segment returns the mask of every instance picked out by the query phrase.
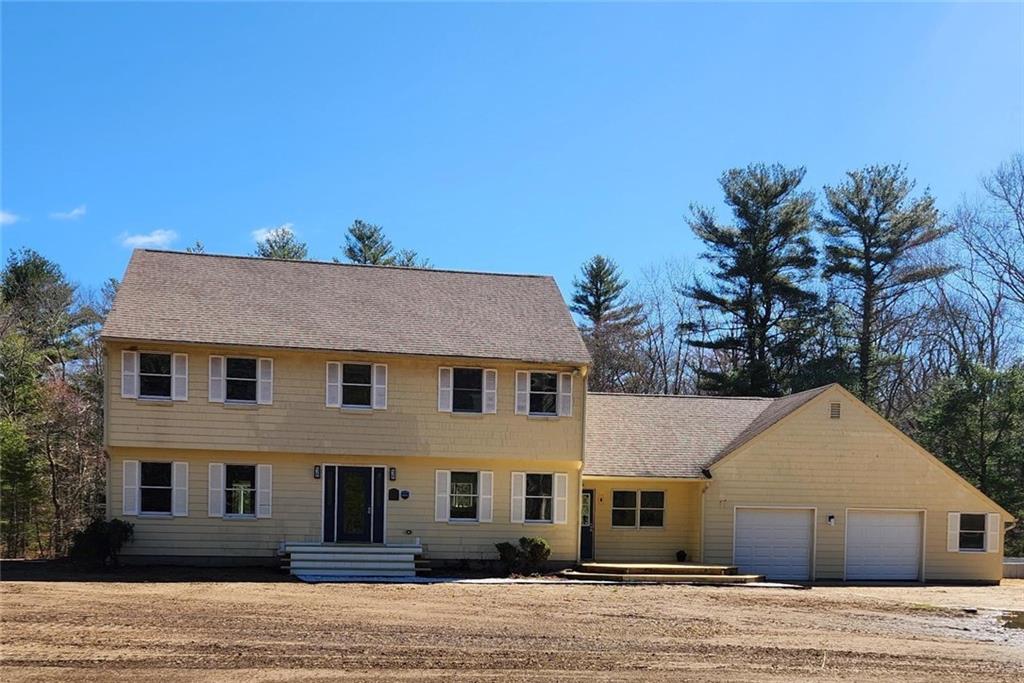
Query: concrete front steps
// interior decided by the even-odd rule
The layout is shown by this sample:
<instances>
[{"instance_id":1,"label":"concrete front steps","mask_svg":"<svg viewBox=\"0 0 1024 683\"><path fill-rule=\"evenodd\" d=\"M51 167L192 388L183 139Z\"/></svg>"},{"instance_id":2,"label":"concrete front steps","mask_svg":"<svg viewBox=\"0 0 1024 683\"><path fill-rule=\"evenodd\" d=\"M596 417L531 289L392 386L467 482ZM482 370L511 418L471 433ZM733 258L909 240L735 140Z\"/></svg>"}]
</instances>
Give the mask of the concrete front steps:
<instances>
[{"instance_id":1,"label":"concrete front steps","mask_svg":"<svg viewBox=\"0 0 1024 683\"><path fill-rule=\"evenodd\" d=\"M761 575L739 574L737 568L733 566L684 563L583 563L572 569L561 572L562 577L578 580L588 580L609 581L625 583L669 583L723 585L762 582L766 579Z\"/></svg>"},{"instance_id":2,"label":"concrete front steps","mask_svg":"<svg viewBox=\"0 0 1024 683\"><path fill-rule=\"evenodd\" d=\"M286 543L283 549L283 565L294 576L305 579L314 578L323 579L353 577L415 577L418 571L428 571L423 560L418 559L422 552L422 547L418 544L386 545L343 545L308 543Z\"/></svg>"}]
</instances>

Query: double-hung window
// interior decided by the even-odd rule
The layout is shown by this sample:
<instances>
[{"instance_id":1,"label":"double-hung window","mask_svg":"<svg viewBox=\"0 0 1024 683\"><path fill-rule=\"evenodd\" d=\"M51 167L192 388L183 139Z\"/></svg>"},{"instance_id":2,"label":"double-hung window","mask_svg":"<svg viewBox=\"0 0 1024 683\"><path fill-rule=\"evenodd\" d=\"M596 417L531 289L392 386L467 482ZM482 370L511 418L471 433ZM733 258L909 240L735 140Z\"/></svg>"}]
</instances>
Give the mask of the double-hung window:
<instances>
[{"instance_id":1,"label":"double-hung window","mask_svg":"<svg viewBox=\"0 0 1024 683\"><path fill-rule=\"evenodd\" d=\"M257 359L253 358L227 357L225 378L226 400L230 402L256 403L257 397Z\"/></svg>"},{"instance_id":2,"label":"double-hung window","mask_svg":"<svg viewBox=\"0 0 1024 683\"><path fill-rule=\"evenodd\" d=\"M139 360L139 397L147 399L163 399L170 400L172 395L172 358L170 353L139 352L138 356Z\"/></svg>"},{"instance_id":3,"label":"double-hung window","mask_svg":"<svg viewBox=\"0 0 1024 683\"><path fill-rule=\"evenodd\" d=\"M526 473L525 478L525 490L524 519L528 522L551 522L553 509L553 474L542 474Z\"/></svg>"},{"instance_id":4,"label":"double-hung window","mask_svg":"<svg viewBox=\"0 0 1024 683\"><path fill-rule=\"evenodd\" d=\"M479 472L462 472L452 471L450 475L449 520L478 520L479 483Z\"/></svg>"},{"instance_id":5,"label":"double-hung window","mask_svg":"<svg viewBox=\"0 0 1024 683\"><path fill-rule=\"evenodd\" d=\"M230 516L255 516L256 510L256 465L236 465L228 464L224 466L225 474L225 503L224 514Z\"/></svg>"},{"instance_id":6,"label":"double-hung window","mask_svg":"<svg viewBox=\"0 0 1024 683\"><path fill-rule=\"evenodd\" d=\"M356 408L372 408L372 364L365 363L342 363L342 406Z\"/></svg>"},{"instance_id":7,"label":"double-hung window","mask_svg":"<svg viewBox=\"0 0 1024 683\"><path fill-rule=\"evenodd\" d=\"M536 415L552 416L557 415L558 383L558 373L550 372L529 372L529 414Z\"/></svg>"},{"instance_id":8,"label":"double-hung window","mask_svg":"<svg viewBox=\"0 0 1024 683\"><path fill-rule=\"evenodd\" d=\"M173 486L172 463L168 462L140 462L139 467L139 512L145 514L163 514L170 515L172 511L172 496Z\"/></svg>"},{"instance_id":9,"label":"double-hung window","mask_svg":"<svg viewBox=\"0 0 1024 683\"><path fill-rule=\"evenodd\" d=\"M483 370L476 368L453 368L452 374L453 378L452 411L464 413L483 413Z\"/></svg>"},{"instance_id":10,"label":"double-hung window","mask_svg":"<svg viewBox=\"0 0 1024 683\"><path fill-rule=\"evenodd\" d=\"M663 491L648 491L614 490L612 494L612 526L623 528L660 528L664 526L664 506L665 500Z\"/></svg>"},{"instance_id":11,"label":"double-hung window","mask_svg":"<svg viewBox=\"0 0 1024 683\"><path fill-rule=\"evenodd\" d=\"M986 530L986 514L975 514L961 513L959 516L959 551L984 551L986 548L985 544Z\"/></svg>"}]
</instances>

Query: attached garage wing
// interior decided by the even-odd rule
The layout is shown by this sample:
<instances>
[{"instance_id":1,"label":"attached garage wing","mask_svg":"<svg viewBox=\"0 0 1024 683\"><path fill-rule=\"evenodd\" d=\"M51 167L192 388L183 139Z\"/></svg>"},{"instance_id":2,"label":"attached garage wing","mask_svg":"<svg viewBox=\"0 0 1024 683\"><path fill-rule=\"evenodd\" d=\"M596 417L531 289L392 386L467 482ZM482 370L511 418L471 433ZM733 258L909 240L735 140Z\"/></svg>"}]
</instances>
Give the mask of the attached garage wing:
<instances>
[{"instance_id":1,"label":"attached garage wing","mask_svg":"<svg viewBox=\"0 0 1024 683\"><path fill-rule=\"evenodd\" d=\"M772 508L736 507L735 512L734 562L742 573L762 574L770 579L811 580L814 521L815 513L813 508Z\"/></svg>"},{"instance_id":2,"label":"attached garage wing","mask_svg":"<svg viewBox=\"0 0 1024 683\"><path fill-rule=\"evenodd\" d=\"M921 561L923 526L923 513L916 511L890 510L849 510L847 514L846 545L846 580L919 580L921 575Z\"/></svg>"}]
</instances>

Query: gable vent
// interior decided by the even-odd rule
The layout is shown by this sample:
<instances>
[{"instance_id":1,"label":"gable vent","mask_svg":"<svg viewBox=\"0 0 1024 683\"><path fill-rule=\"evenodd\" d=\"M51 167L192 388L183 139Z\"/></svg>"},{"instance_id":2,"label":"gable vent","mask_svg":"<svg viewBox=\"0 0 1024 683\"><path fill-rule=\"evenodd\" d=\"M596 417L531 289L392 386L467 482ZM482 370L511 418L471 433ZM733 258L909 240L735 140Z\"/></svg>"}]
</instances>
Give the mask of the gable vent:
<instances>
[{"instance_id":1,"label":"gable vent","mask_svg":"<svg viewBox=\"0 0 1024 683\"><path fill-rule=\"evenodd\" d=\"M841 415L841 404L836 402L834 403L830 403L830 419L839 419Z\"/></svg>"}]
</instances>

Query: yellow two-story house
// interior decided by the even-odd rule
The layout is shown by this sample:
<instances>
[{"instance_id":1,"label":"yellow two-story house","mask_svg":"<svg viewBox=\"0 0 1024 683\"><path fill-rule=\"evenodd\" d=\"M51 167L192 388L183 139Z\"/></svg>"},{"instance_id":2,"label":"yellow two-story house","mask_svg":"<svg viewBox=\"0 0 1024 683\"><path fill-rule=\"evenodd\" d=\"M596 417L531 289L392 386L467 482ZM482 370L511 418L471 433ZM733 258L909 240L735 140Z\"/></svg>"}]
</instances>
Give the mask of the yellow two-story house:
<instances>
[{"instance_id":1,"label":"yellow two-story house","mask_svg":"<svg viewBox=\"0 0 1024 683\"><path fill-rule=\"evenodd\" d=\"M554 280L549 277L378 267L138 250L133 255L102 333L107 356L106 435L109 516L133 521L136 535L124 555L163 561L270 562L290 546L363 548L340 573L367 573L375 549L395 548L436 561L495 559L495 543L540 535L552 545L551 561L569 564L577 559L588 354ZM310 555L311 566L329 571L331 555Z\"/></svg>"}]
</instances>

